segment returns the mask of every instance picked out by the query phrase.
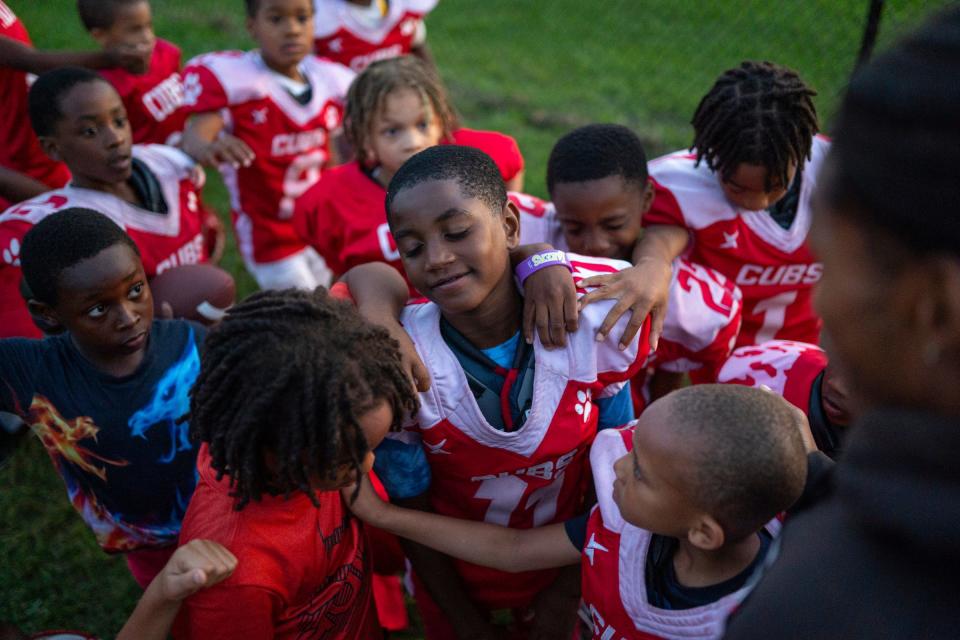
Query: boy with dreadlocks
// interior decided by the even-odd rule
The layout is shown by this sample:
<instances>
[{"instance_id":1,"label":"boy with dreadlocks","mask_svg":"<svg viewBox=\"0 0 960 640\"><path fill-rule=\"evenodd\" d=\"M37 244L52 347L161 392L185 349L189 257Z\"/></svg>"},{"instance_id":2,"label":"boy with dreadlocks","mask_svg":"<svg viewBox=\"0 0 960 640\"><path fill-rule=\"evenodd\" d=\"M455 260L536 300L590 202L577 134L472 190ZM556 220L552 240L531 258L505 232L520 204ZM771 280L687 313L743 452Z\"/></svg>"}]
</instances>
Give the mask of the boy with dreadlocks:
<instances>
[{"instance_id":1,"label":"boy with dreadlocks","mask_svg":"<svg viewBox=\"0 0 960 640\"><path fill-rule=\"evenodd\" d=\"M651 209L644 217L645 232L633 256L642 273L629 283L613 283L605 276L587 283L606 286L586 296L584 302L620 295L628 288L632 299L641 301L632 308L643 315L653 306L659 316L667 296L671 261L680 255L719 272L734 282L743 292L743 324L736 345L750 345L776 338L818 343L820 322L811 306L811 289L820 278L822 266L808 249L807 238L811 219L809 203L819 168L830 143L817 134L818 126L812 91L795 72L770 62L746 62L723 73L701 101L693 117L694 139L692 150L673 153L650 162L650 172L656 191Z\"/></svg>"},{"instance_id":2,"label":"boy with dreadlocks","mask_svg":"<svg viewBox=\"0 0 960 640\"><path fill-rule=\"evenodd\" d=\"M232 308L204 345L202 366L191 400L191 422L194 437L202 442L198 463L200 479L181 531L181 544L200 537L221 543L241 561L232 577L186 601L174 629L177 638L326 638L347 640L373 638L380 634L373 607L369 551L360 523L351 517L337 490L350 484L373 466L373 450L390 430L418 406L395 344L386 331L365 322L349 304L331 299L321 288L313 292L289 290L260 292Z\"/></svg>"},{"instance_id":3,"label":"boy with dreadlocks","mask_svg":"<svg viewBox=\"0 0 960 640\"><path fill-rule=\"evenodd\" d=\"M497 163L504 181L522 185L523 160L514 138L496 132L476 131L460 128L444 87L435 71L414 56L404 56L374 63L359 75L349 89L345 115L346 133L357 154L357 160L325 172L322 179L299 199L294 216L294 224L300 236L320 253L337 277L353 267L368 262L385 262L404 273L399 252L389 230L383 205L387 185L403 163L419 151L444 142L455 142L483 149Z\"/></svg>"}]
</instances>

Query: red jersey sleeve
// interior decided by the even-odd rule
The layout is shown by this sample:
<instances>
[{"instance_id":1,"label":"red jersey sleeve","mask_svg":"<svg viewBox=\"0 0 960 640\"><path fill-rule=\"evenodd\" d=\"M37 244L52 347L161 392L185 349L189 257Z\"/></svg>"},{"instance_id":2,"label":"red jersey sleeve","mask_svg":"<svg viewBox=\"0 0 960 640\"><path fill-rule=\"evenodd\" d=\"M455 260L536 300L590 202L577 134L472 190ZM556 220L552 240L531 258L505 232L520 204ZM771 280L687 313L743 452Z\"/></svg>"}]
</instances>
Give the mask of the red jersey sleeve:
<instances>
[{"instance_id":1,"label":"red jersey sleeve","mask_svg":"<svg viewBox=\"0 0 960 640\"><path fill-rule=\"evenodd\" d=\"M189 62L183 73L183 90L184 94L183 107L187 113L201 113L219 110L229 106L229 99L225 89L214 73L204 66L202 57Z\"/></svg>"},{"instance_id":2,"label":"red jersey sleeve","mask_svg":"<svg viewBox=\"0 0 960 640\"><path fill-rule=\"evenodd\" d=\"M209 589L203 589L191 596L178 617L174 626L174 636L179 640L204 640L210 638L273 638L275 633L274 620L283 607L277 595L261 587L219 585Z\"/></svg>"},{"instance_id":3,"label":"red jersey sleeve","mask_svg":"<svg viewBox=\"0 0 960 640\"><path fill-rule=\"evenodd\" d=\"M660 225L670 225L688 227L682 210L676 198L670 190L655 179L650 178L655 190L654 200L648 212L644 214L642 221L643 226Z\"/></svg>"}]
</instances>

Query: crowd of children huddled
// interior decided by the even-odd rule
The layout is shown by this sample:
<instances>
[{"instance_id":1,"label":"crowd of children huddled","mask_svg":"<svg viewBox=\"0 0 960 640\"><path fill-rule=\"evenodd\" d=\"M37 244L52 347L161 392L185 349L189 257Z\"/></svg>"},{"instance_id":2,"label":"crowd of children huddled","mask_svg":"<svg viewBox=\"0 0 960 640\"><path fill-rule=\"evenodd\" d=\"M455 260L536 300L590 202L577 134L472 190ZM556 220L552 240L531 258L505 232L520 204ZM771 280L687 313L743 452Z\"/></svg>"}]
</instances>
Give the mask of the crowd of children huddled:
<instances>
[{"instance_id":1,"label":"crowd of children huddled","mask_svg":"<svg viewBox=\"0 0 960 640\"><path fill-rule=\"evenodd\" d=\"M547 160L546 201L524 193L524 158L507 133L469 129L458 118L427 46L425 19L438 0L245 0L246 24L257 49L206 53L182 64L179 48L153 34L150 0L76 0L80 20L102 52L36 52L10 0L0 4L0 404L0 431L33 431L45 448L72 504L105 552L122 554L144 594L120 638L381 638L408 625L401 574L430 640L621 638L720 638L734 612L736 637L775 637L818 628L784 612L780 631L748 596L760 582L757 601L789 611L789 556L805 574L805 612L817 608L802 532L813 505L854 482L865 511L880 509L843 461L864 464L864 440L850 446L852 425L879 401L911 407L912 398L871 382L883 367L862 354L905 344L894 330L864 319L877 306L890 327L912 326L915 361L891 359L888 375L954 365L960 301L953 192L943 191L934 231L917 231L875 198L886 169L864 147L897 153L856 129L867 118L904 127L929 127L908 170L957 172L953 155L923 155L955 126L960 97L946 73L934 78L917 59L960 61L960 10L953 8L868 70L841 111L838 151L821 132L811 89L797 72L770 62L745 62L720 74L693 114L691 148L649 160L638 135L623 125L597 123L577 128L558 139ZM212 327L156 315L150 279L187 264L216 263L224 251L225 228L203 199L204 167L220 170L230 195L230 217L243 264L260 287ZM908 264L922 264L941 287L913 304L856 290L868 258L898 283ZM877 79L895 74L944 110L914 112L892 97L874 112L859 103L890 90ZM884 636L900 624L940 633L920 609L894 616L888 608L864 633ZM873 250L838 241L852 222L877 235ZM956 394L945 392L916 402L953 417ZM927 551L903 526L883 534ZM953 262L938 263L925 252L946 250ZM819 294L828 326L825 333L813 301Z\"/></svg>"}]
</instances>

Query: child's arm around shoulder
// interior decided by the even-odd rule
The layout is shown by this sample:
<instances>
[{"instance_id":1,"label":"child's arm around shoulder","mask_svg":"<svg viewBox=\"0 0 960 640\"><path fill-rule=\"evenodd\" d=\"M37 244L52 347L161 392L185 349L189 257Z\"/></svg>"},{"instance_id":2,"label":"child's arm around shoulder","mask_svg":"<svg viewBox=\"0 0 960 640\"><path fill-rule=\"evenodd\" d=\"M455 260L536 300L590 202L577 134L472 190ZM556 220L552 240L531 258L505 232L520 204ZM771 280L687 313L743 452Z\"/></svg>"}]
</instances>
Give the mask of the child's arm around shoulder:
<instances>
[{"instance_id":1,"label":"child's arm around shoulder","mask_svg":"<svg viewBox=\"0 0 960 640\"><path fill-rule=\"evenodd\" d=\"M364 521L402 537L462 560L508 572L519 572L578 564L581 554L570 540L562 523L531 529L516 529L480 522L469 521L401 507L383 502L375 493L368 478L364 477L356 500L352 500L355 487L351 486L341 492L352 512Z\"/></svg>"},{"instance_id":2,"label":"child's arm around shoulder","mask_svg":"<svg viewBox=\"0 0 960 640\"><path fill-rule=\"evenodd\" d=\"M130 617L117 636L118 640L162 640L167 638L182 601L200 589L212 586L228 578L237 565L237 559L223 546L213 541L195 539L178 549L147 588Z\"/></svg>"},{"instance_id":3,"label":"child's arm around shoulder","mask_svg":"<svg viewBox=\"0 0 960 640\"><path fill-rule=\"evenodd\" d=\"M66 66L76 66L94 69L121 67L132 72L142 66L142 56L120 49L107 49L99 51L41 51L12 38L0 35L0 66L7 67L39 75L47 71Z\"/></svg>"}]
</instances>

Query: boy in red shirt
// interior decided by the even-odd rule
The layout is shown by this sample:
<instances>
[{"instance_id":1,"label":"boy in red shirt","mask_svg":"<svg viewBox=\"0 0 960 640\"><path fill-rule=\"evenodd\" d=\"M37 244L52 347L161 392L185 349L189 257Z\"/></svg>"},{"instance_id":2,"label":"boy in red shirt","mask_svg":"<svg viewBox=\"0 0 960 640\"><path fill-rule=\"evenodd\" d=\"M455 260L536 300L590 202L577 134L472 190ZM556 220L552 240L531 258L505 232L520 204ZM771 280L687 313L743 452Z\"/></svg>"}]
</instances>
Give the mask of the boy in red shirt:
<instances>
[{"instance_id":1,"label":"boy in red shirt","mask_svg":"<svg viewBox=\"0 0 960 640\"><path fill-rule=\"evenodd\" d=\"M372 449L418 405L394 343L385 330L366 323L348 303L332 300L323 289L259 292L231 309L221 324L211 331L190 406L193 435L203 443L198 463L200 479L179 535L182 544L199 537L221 543L241 561L235 573L222 583L188 598L175 625L176 638L320 638L350 640L382 637L373 607L369 550L361 523L351 516L337 490L352 483L373 465Z\"/></svg>"},{"instance_id":2,"label":"boy in red shirt","mask_svg":"<svg viewBox=\"0 0 960 640\"><path fill-rule=\"evenodd\" d=\"M300 198L294 216L294 225L299 235L322 255L335 275L340 276L354 266L371 262L386 262L403 274L399 251L389 229L383 204L390 179L407 159L426 148L449 141L482 149L495 161L505 182L522 181L523 160L514 139L500 133L459 128L454 110L436 73L420 60L410 56L376 62L360 74L350 88L345 116L346 132L356 151L357 160L327 171L319 182ZM461 136L470 142L460 142Z\"/></svg>"},{"instance_id":3,"label":"boy in red shirt","mask_svg":"<svg viewBox=\"0 0 960 640\"><path fill-rule=\"evenodd\" d=\"M108 48L100 52L41 52L33 49L30 38L24 25L4 2L0 0L0 95L4 96L4 108L0 110L0 170L0 210L7 208L12 203L30 198L46 190L63 186L70 179L70 173L64 164L48 157L43 151L29 123L27 105L28 73L38 74L62 66L78 66L96 68L122 65L126 68L133 68L138 62L136 57L115 48Z\"/></svg>"},{"instance_id":4,"label":"boy in red shirt","mask_svg":"<svg viewBox=\"0 0 960 640\"><path fill-rule=\"evenodd\" d=\"M344 66L310 55L313 10L310 0L246 0L248 30L261 48L246 52L229 51L206 54L189 62L184 72L184 105L192 115L183 139L183 149L201 163L219 165L231 196L233 222L243 263L262 289L297 287L310 289L330 283L330 271L320 255L297 236L291 223L296 200L317 181L331 158L330 136L342 125L343 99L355 74Z\"/></svg>"},{"instance_id":5,"label":"boy in red shirt","mask_svg":"<svg viewBox=\"0 0 960 640\"><path fill-rule=\"evenodd\" d=\"M131 125L134 143L174 144L185 126L186 114L181 108L183 99L182 80L180 75L181 55L179 48L165 40L156 38L153 30L151 7L148 0L78 0L78 10L83 26L103 49L119 49L139 57L139 68L129 70L117 67L100 70L102 75L115 87L124 102Z\"/></svg>"}]
</instances>

